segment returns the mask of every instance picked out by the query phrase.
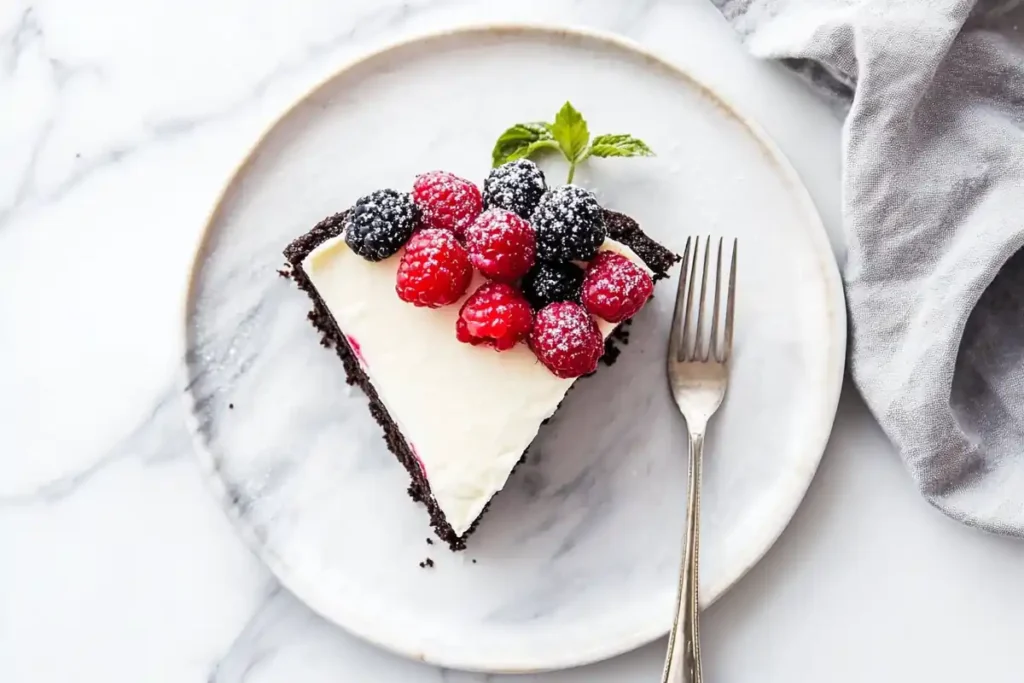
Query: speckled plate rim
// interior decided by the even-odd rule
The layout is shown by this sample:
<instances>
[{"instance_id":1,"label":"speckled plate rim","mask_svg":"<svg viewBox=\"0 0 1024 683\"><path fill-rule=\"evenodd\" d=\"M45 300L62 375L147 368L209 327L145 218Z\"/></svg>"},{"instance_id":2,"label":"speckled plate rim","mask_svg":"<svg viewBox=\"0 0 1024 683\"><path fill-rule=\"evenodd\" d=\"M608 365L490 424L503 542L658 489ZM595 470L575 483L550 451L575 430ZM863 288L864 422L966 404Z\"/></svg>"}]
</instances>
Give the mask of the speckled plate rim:
<instances>
[{"instance_id":1,"label":"speckled plate rim","mask_svg":"<svg viewBox=\"0 0 1024 683\"><path fill-rule=\"evenodd\" d=\"M364 53L321 80L274 119L255 142L224 184L207 218L191 265L183 306L180 379L187 421L197 457L209 487L245 542L286 588L318 614L363 640L407 658L442 667L475 672L522 674L565 669L594 663L637 649L667 634L669 624L654 619L646 628L619 633L614 639L599 639L585 648L524 661L483 660L468 652L457 658L408 646L383 619L367 622L350 613L347 618L338 618L338 603L330 615L319 606L317 587L293 575L285 561L262 544L238 511L218 473L216 463L199 433L187 362L188 324L196 294L197 273L209 250L209 240L226 198L272 132L304 103L348 71L417 44L469 38L478 35L536 35L552 40L563 38L602 44L641 58L689 82L723 112L743 125L789 188L808 225L808 237L818 255L831 332L828 342L830 363L821 392L826 418L821 421L814 435L807 438L805 468L791 473L789 495L776 497L778 505L761 519L759 542L748 547L745 561L727 569L702 591L702 608L708 607L758 563L785 530L812 482L831 433L845 372L847 332L845 299L838 268L825 230L811 196L787 158L760 125L740 113L730 101L680 67L621 36L594 29L515 22L462 25L445 30L424 32Z\"/></svg>"}]
</instances>

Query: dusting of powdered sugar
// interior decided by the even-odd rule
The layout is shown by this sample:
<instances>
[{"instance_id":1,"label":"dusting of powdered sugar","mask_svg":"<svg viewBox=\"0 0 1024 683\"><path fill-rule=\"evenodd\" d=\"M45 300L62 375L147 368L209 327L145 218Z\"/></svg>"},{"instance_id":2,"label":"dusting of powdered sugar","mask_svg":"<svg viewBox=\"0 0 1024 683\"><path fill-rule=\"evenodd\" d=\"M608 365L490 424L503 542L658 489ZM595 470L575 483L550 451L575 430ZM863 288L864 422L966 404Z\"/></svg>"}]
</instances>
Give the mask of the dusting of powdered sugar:
<instances>
[{"instance_id":1,"label":"dusting of powdered sugar","mask_svg":"<svg viewBox=\"0 0 1024 683\"><path fill-rule=\"evenodd\" d=\"M450 230L460 237L480 212L482 204L481 191L471 182L448 172L437 170L418 175L414 182L414 199L421 212L424 225Z\"/></svg>"},{"instance_id":2,"label":"dusting of powdered sugar","mask_svg":"<svg viewBox=\"0 0 1024 683\"><path fill-rule=\"evenodd\" d=\"M582 222L593 222L601 217L601 208L593 192L575 185L565 185L550 190L538 206L534 215L546 223L553 229L558 231L573 230Z\"/></svg>"},{"instance_id":3,"label":"dusting of powdered sugar","mask_svg":"<svg viewBox=\"0 0 1024 683\"><path fill-rule=\"evenodd\" d=\"M535 163L527 159L520 159L494 168L485 180L483 194L484 208L502 208L517 214L528 221L537 204L547 189L544 174Z\"/></svg>"},{"instance_id":4,"label":"dusting of powdered sugar","mask_svg":"<svg viewBox=\"0 0 1024 683\"><path fill-rule=\"evenodd\" d=\"M581 307L568 301L568 305L563 308L569 308L574 314L562 313L555 318L555 324L545 330L552 335L548 338L556 340L553 346L563 352L570 353L578 350L591 344L596 337L600 337L600 332L592 316Z\"/></svg>"},{"instance_id":5,"label":"dusting of powdered sugar","mask_svg":"<svg viewBox=\"0 0 1024 683\"><path fill-rule=\"evenodd\" d=\"M370 261L379 261L389 257L398 251L413 233L418 221L419 211L408 193L400 193L392 189L380 189L360 198L346 215L343 228L343 239L356 254Z\"/></svg>"},{"instance_id":6,"label":"dusting of powdered sugar","mask_svg":"<svg viewBox=\"0 0 1024 683\"><path fill-rule=\"evenodd\" d=\"M630 259L623 255L612 252L603 252L591 263L584 286L607 283L606 289L611 291L603 292L598 289L601 297L620 295L624 294L630 296L635 292L641 291L646 288L651 279L650 275Z\"/></svg>"},{"instance_id":7,"label":"dusting of powdered sugar","mask_svg":"<svg viewBox=\"0 0 1024 683\"><path fill-rule=\"evenodd\" d=\"M388 223L399 223L406 224L414 221L417 215L417 209L408 193L401 192L391 189L383 189L371 193L357 200L354 209L362 209L370 213Z\"/></svg>"},{"instance_id":8,"label":"dusting of powdered sugar","mask_svg":"<svg viewBox=\"0 0 1024 683\"><path fill-rule=\"evenodd\" d=\"M537 233L538 253L549 260L589 260L604 241L607 233L602 209L593 193L586 189L575 185L564 185L548 191L539 202L531 218Z\"/></svg>"},{"instance_id":9,"label":"dusting of powdered sugar","mask_svg":"<svg viewBox=\"0 0 1024 683\"><path fill-rule=\"evenodd\" d=\"M595 320L582 306L571 302L560 302L549 305L537 313L530 343L536 355L555 375L564 378L579 376L596 370L599 359L604 352L604 340Z\"/></svg>"}]
</instances>

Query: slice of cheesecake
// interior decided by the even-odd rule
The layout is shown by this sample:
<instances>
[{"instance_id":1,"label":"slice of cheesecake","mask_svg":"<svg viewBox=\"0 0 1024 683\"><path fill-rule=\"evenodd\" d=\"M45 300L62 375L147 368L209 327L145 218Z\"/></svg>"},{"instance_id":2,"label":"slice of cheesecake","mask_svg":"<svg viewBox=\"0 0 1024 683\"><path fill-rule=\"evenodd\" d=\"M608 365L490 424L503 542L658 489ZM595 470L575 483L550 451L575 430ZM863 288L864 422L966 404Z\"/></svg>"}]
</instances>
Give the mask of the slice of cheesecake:
<instances>
[{"instance_id":1,"label":"slice of cheesecake","mask_svg":"<svg viewBox=\"0 0 1024 683\"><path fill-rule=\"evenodd\" d=\"M395 294L396 273L402 252L374 263L355 254L342 237L345 213L328 217L284 250L295 282L314 301L310 319L323 336L324 344L334 347L344 364L349 383L360 386L369 398L369 410L384 431L387 444L411 476L410 495L427 506L435 532L455 550L462 549L493 496L501 490L545 421L555 413L576 378L558 378L540 362L525 342L503 352L459 342L454 333L460 305L424 309L404 303ZM642 266L657 282L679 258L644 234L635 221L620 213L604 211L607 236L600 249L619 253ZM607 341L617 325L597 319L600 331ZM490 394L502 395L500 404L479 399ZM473 292L483 277L477 272L467 292Z\"/></svg>"}]
</instances>

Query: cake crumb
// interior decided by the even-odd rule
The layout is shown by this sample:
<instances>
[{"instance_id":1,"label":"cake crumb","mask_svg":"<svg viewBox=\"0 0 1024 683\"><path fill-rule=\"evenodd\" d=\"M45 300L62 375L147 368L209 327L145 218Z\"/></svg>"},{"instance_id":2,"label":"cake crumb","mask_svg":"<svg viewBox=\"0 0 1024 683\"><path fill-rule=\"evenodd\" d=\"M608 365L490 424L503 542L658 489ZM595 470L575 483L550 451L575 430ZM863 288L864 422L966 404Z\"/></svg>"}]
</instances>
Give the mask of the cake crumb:
<instances>
[{"instance_id":1,"label":"cake crumb","mask_svg":"<svg viewBox=\"0 0 1024 683\"><path fill-rule=\"evenodd\" d=\"M229 403L228 408L230 409L234 409L234 405L233 403Z\"/></svg>"},{"instance_id":2,"label":"cake crumb","mask_svg":"<svg viewBox=\"0 0 1024 683\"><path fill-rule=\"evenodd\" d=\"M477 563L477 561L474 557L474 559L472 559L472 563L475 564Z\"/></svg>"},{"instance_id":3,"label":"cake crumb","mask_svg":"<svg viewBox=\"0 0 1024 683\"><path fill-rule=\"evenodd\" d=\"M426 538L426 543L429 545L433 545L433 541L430 537Z\"/></svg>"},{"instance_id":4,"label":"cake crumb","mask_svg":"<svg viewBox=\"0 0 1024 683\"><path fill-rule=\"evenodd\" d=\"M431 568L435 566L433 560L429 557L419 563L420 568Z\"/></svg>"},{"instance_id":5,"label":"cake crumb","mask_svg":"<svg viewBox=\"0 0 1024 683\"><path fill-rule=\"evenodd\" d=\"M434 562L431 558L427 558L425 561L427 567L434 567Z\"/></svg>"},{"instance_id":6,"label":"cake crumb","mask_svg":"<svg viewBox=\"0 0 1024 683\"><path fill-rule=\"evenodd\" d=\"M605 341L605 351L600 360L607 366L613 365L617 360L621 352L616 343L618 340L613 336L609 336Z\"/></svg>"},{"instance_id":7,"label":"cake crumb","mask_svg":"<svg viewBox=\"0 0 1024 683\"><path fill-rule=\"evenodd\" d=\"M292 274L287 265L277 270L278 275L284 278L288 279L292 279Z\"/></svg>"}]
</instances>

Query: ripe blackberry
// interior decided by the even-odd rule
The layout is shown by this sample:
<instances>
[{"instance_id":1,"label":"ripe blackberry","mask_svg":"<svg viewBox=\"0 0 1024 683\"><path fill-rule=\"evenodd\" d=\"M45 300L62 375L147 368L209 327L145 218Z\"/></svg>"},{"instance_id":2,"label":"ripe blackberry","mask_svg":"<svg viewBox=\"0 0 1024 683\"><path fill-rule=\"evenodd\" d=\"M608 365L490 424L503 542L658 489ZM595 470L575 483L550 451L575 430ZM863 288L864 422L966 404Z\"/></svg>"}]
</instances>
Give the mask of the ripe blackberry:
<instances>
[{"instance_id":1,"label":"ripe blackberry","mask_svg":"<svg viewBox=\"0 0 1024 683\"><path fill-rule=\"evenodd\" d=\"M588 190L572 185L565 185L550 190L541 199L533 213L531 221L536 230L537 255L540 259L553 262L565 262L574 260L587 261L591 260L606 237L606 229L603 212L594 195Z\"/></svg>"},{"instance_id":2,"label":"ripe blackberry","mask_svg":"<svg viewBox=\"0 0 1024 683\"><path fill-rule=\"evenodd\" d=\"M544 174L535 163L527 159L520 159L502 165L492 170L484 182L483 199L485 209L500 208L514 213L528 220L546 190L546 184Z\"/></svg>"},{"instance_id":3,"label":"ripe blackberry","mask_svg":"<svg viewBox=\"0 0 1024 683\"><path fill-rule=\"evenodd\" d=\"M581 299L581 287L584 277L584 271L573 263L552 263L539 261L524 278L522 282L523 293L535 310L539 310L552 303L564 301L573 301L579 303Z\"/></svg>"},{"instance_id":4,"label":"ripe blackberry","mask_svg":"<svg viewBox=\"0 0 1024 683\"><path fill-rule=\"evenodd\" d=\"M345 219L344 228L345 241L356 254L370 261L381 261L395 254L410 238L418 223L419 211L408 194L398 192L392 189L380 189L360 198L348 213Z\"/></svg>"}]
</instances>

